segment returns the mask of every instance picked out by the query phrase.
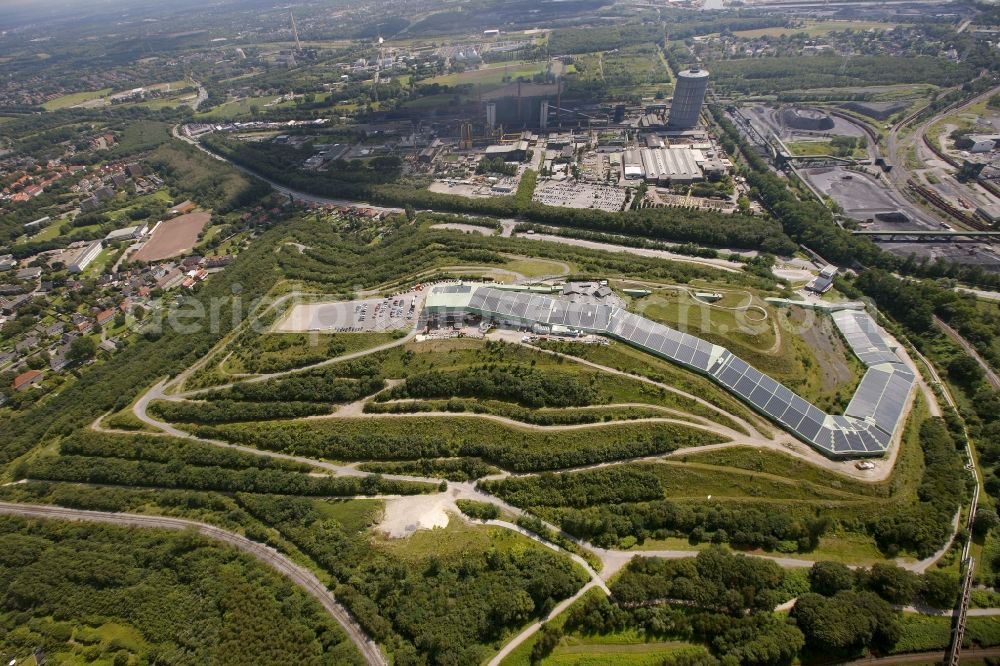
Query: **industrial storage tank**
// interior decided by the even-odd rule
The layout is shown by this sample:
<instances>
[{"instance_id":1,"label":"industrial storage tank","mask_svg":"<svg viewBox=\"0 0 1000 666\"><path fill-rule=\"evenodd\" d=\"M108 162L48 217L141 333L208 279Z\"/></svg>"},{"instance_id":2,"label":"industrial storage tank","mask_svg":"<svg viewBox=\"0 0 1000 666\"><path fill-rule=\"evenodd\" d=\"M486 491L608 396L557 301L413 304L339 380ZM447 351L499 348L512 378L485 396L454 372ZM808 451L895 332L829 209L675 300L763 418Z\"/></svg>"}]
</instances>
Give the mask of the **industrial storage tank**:
<instances>
[{"instance_id":1,"label":"industrial storage tank","mask_svg":"<svg viewBox=\"0 0 1000 666\"><path fill-rule=\"evenodd\" d=\"M699 118L709 79L709 73L706 69L693 68L682 71L678 74L668 122L668 129L675 130L684 130L693 128L699 124Z\"/></svg>"},{"instance_id":2,"label":"industrial storage tank","mask_svg":"<svg viewBox=\"0 0 1000 666\"><path fill-rule=\"evenodd\" d=\"M835 125L834 121L830 115L825 112L818 109L804 108L786 108L781 111L781 120L783 125L791 129L809 131L825 131L833 129Z\"/></svg>"}]
</instances>

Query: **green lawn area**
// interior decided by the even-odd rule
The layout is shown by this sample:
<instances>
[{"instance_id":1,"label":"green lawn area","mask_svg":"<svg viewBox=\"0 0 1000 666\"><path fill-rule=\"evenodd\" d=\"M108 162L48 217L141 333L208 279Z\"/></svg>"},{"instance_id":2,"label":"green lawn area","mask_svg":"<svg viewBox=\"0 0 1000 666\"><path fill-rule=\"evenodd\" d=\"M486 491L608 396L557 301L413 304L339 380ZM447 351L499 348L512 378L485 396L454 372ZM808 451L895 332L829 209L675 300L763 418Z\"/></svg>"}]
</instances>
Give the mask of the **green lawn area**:
<instances>
[{"instance_id":1,"label":"green lawn area","mask_svg":"<svg viewBox=\"0 0 1000 666\"><path fill-rule=\"evenodd\" d=\"M793 155L806 157L811 156L819 156L838 155L830 140L822 140L820 141L810 141L788 142L785 144ZM864 148L857 147L851 150L850 157L862 158L866 156L866 152Z\"/></svg>"},{"instance_id":2,"label":"green lawn area","mask_svg":"<svg viewBox=\"0 0 1000 666\"><path fill-rule=\"evenodd\" d=\"M29 242L39 242L51 240L57 237L60 233L61 227L65 224L65 220L60 218L52 221L44 228L36 234L26 239Z\"/></svg>"},{"instance_id":3,"label":"green lawn area","mask_svg":"<svg viewBox=\"0 0 1000 666\"><path fill-rule=\"evenodd\" d=\"M222 120L251 115L252 108L256 107L262 112L266 111L266 105L272 103L278 96L267 96L265 97L247 98L230 100L206 112L199 112L195 117L199 120L218 119Z\"/></svg>"},{"instance_id":4,"label":"green lawn area","mask_svg":"<svg viewBox=\"0 0 1000 666\"><path fill-rule=\"evenodd\" d=\"M368 528L379 520L384 510L384 500L373 500L362 499L358 500L318 500L313 503L323 518L331 518L338 521L348 534L352 534L360 532Z\"/></svg>"},{"instance_id":5,"label":"green lawn area","mask_svg":"<svg viewBox=\"0 0 1000 666\"><path fill-rule=\"evenodd\" d=\"M541 259L515 259L504 264L502 268L519 273L526 277L533 278L537 277L559 275L565 273L563 263Z\"/></svg>"},{"instance_id":6,"label":"green lawn area","mask_svg":"<svg viewBox=\"0 0 1000 666\"><path fill-rule=\"evenodd\" d=\"M84 275L88 277L95 277L100 275L104 272L112 258L117 252L116 247L107 247L102 250L89 266L85 268Z\"/></svg>"},{"instance_id":7,"label":"green lawn area","mask_svg":"<svg viewBox=\"0 0 1000 666\"><path fill-rule=\"evenodd\" d=\"M42 105L46 110L51 111L63 109L107 96L112 92L112 88L105 88L100 90L94 91L73 93L49 101Z\"/></svg>"}]
</instances>

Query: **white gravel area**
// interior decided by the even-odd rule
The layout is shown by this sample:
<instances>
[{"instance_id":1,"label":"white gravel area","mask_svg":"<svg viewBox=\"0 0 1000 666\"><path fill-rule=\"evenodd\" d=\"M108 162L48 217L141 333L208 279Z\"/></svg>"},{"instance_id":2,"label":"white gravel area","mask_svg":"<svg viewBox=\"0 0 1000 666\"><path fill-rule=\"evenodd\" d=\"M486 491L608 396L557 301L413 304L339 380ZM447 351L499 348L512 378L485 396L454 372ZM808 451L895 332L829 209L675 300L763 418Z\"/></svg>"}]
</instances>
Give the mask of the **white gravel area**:
<instances>
[{"instance_id":1,"label":"white gravel area","mask_svg":"<svg viewBox=\"0 0 1000 666\"><path fill-rule=\"evenodd\" d=\"M451 501L446 494L410 496L387 500L383 519L376 529L392 538L405 538L420 530L448 527L449 517L446 509L451 506Z\"/></svg>"}]
</instances>

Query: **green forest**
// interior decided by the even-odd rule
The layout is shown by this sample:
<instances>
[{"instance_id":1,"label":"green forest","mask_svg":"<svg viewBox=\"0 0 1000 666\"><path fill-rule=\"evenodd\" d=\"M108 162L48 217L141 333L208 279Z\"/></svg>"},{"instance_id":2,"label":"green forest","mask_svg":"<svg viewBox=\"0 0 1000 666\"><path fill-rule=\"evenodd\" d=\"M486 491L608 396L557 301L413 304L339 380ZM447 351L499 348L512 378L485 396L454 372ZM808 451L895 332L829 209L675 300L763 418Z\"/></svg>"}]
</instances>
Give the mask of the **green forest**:
<instances>
[{"instance_id":1,"label":"green forest","mask_svg":"<svg viewBox=\"0 0 1000 666\"><path fill-rule=\"evenodd\" d=\"M313 597L251 558L192 534L152 530L0 517L0 649L0 653L25 655L41 649L51 663L105 663L117 666L165 663L194 666L205 664L289 663L336 666L365 663L341 629Z\"/></svg>"}]
</instances>

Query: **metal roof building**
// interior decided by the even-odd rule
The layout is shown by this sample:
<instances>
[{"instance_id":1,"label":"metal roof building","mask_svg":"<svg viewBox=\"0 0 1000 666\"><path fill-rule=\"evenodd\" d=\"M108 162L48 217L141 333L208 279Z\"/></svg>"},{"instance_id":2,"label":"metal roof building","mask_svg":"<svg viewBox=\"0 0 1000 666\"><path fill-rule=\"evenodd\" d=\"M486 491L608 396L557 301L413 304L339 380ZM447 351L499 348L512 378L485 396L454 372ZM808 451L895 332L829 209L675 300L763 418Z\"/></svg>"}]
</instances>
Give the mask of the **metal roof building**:
<instances>
[{"instance_id":1,"label":"metal roof building","mask_svg":"<svg viewBox=\"0 0 1000 666\"><path fill-rule=\"evenodd\" d=\"M903 421L915 376L890 348L888 341L868 314L862 311L837 311L833 319L855 353L869 367L843 416L827 414L775 380L757 370L725 348L611 305L575 302L543 295L505 291L486 286L462 285L445 285L432 288L425 305L431 313L472 313L504 323L522 326L559 326L613 337L654 355L705 375L821 453L833 458L879 456L886 452Z\"/></svg>"}]
</instances>

